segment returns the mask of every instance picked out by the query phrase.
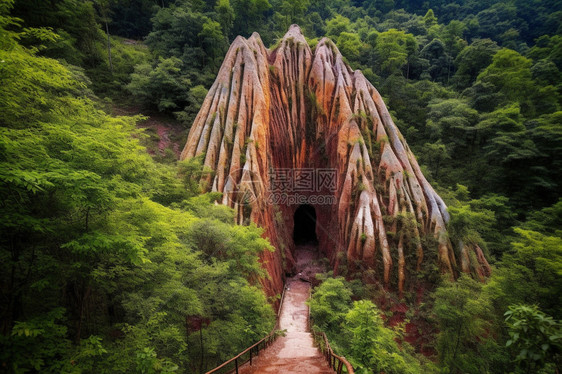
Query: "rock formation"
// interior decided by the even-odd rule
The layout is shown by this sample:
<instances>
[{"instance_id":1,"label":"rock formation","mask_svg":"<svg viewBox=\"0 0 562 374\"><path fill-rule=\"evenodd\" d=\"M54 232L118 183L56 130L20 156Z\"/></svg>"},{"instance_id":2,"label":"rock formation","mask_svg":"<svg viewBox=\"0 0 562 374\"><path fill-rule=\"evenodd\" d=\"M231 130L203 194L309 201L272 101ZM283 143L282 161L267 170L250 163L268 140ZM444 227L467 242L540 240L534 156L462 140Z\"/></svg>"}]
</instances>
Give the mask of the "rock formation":
<instances>
[{"instance_id":1,"label":"rock formation","mask_svg":"<svg viewBox=\"0 0 562 374\"><path fill-rule=\"evenodd\" d=\"M334 43L324 37L312 51L297 25L293 25L275 49L267 50L256 32L248 39L239 36L234 41L190 131L181 159L202 155L204 164L215 172L205 178L206 189L223 193L222 203L235 208L238 223L254 222L263 228L277 251L263 253L262 262L271 277L263 281L267 291L274 295L282 290L284 273L294 266L293 215L299 206L288 202L271 203L270 198L273 192L271 175L277 171L319 169L335 170L337 179L333 188L323 187L318 191L299 191L306 199L314 195L334 196L335 204L312 204L316 211L319 248L329 259L336 273L345 265L349 271L369 274L389 288L402 292L409 274L419 271L425 261L433 261L444 272L454 275L458 266L446 229L449 217L444 203L424 177L416 160L392 119L379 93L359 70L354 71L346 64ZM461 254L461 270L485 275L490 269L479 248L467 248Z\"/></svg>"}]
</instances>

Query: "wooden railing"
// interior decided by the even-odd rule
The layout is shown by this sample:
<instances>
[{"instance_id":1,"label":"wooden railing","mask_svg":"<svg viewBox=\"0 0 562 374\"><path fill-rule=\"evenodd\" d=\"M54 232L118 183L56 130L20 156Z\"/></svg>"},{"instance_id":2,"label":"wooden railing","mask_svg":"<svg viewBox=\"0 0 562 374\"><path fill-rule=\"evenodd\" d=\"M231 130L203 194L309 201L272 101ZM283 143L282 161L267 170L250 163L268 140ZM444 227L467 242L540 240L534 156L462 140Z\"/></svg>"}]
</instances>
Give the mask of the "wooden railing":
<instances>
[{"instance_id":1,"label":"wooden railing","mask_svg":"<svg viewBox=\"0 0 562 374\"><path fill-rule=\"evenodd\" d=\"M355 374L352 366L343 356L339 356L334 353L324 332L318 332L312 331L313 337L316 344L324 355L330 366L338 374L346 373L351 374Z\"/></svg>"},{"instance_id":2,"label":"wooden railing","mask_svg":"<svg viewBox=\"0 0 562 374\"><path fill-rule=\"evenodd\" d=\"M239 373L239 367L244 364L248 362L252 363L253 357L259 354L260 349L264 349L273 343L276 338L278 334L277 331L272 331L270 334L253 345L247 348L243 351L234 357L208 372L205 374L218 373L225 369L224 373L229 373L234 372L237 374Z\"/></svg>"},{"instance_id":3,"label":"wooden railing","mask_svg":"<svg viewBox=\"0 0 562 374\"><path fill-rule=\"evenodd\" d=\"M253 357L259 354L260 349L264 349L273 343L280 334L279 329L279 319L284 300L285 292L285 288L284 288L277 314L275 327L268 335L229 360L209 371L205 374L212 374L220 372L224 374L229 373L239 373L239 367L248 362L252 365Z\"/></svg>"},{"instance_id":4,"label":"wooden railing","mask_svg":"<svg viewBox=\"0 0 562 374\"><path fill-rule=\"evenodd\" d=\"M224 374L229 373L239 373L239 367L248 362L252 364L253 357L259 354L260 349L264 349L273 343L280 334L279 329L279 320L284 300L285 292L284 288L281 298L276 320L276 324L274 328L267 336L238 354L234 357L206 373L211 374L220 373ZM353 366L343 357L336 355L332 349L324 332L317 332L313 331L309 313L308 325L309 329L312 333L315 343L324 355L330 366L337 374L347 373L348 374L354 374Z\"/></svg>"}]
</instances>

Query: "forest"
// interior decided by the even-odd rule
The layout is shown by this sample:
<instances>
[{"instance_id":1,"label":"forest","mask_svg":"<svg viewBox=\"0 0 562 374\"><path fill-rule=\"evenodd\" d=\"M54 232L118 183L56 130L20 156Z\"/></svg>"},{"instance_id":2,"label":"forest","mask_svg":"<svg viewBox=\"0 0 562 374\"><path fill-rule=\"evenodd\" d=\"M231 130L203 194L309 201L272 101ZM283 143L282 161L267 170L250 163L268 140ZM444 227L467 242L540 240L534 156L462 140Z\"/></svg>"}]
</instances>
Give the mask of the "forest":
<instances>
[{"instance_id":1,"label":"forest","mask_svg":"<svg viewBox=\"0 0 562 374\"><path fill-rule=\"evenodd\" d=\"M362 283L351 273L323 274L308 303L315 328L326 333L335 350L349 359L357 373L560 373L562 366L562 33L562 2L555 0L316 0L0 0L0 373L204 373L268 334L275 325L274 305L279 295L267 298L258 280L267 276L258 259L262 252L275 250L256 224L235 225L233 210L220 204L220 193L201 193L200 176L214 172L203 167L199 158L179 162L174 152L149 154L155 136L141 124L152 115L177 125L183 143L233 39L258 32L267 47L274 48L291 24L298 24L312 47L323 37L331 38L352 68L360 70L382 95L392 117L420 163L423 173L447 204L451 218L447 228L451 242L479 244L492 266L492 275L483 281L464 274L453 280L430 268L416 275L427 290L421 303L416 293L406 292L402 299L376 285ZM404 305L406 311L396 311L389 305Z\"/></svg>"}]
</instances>

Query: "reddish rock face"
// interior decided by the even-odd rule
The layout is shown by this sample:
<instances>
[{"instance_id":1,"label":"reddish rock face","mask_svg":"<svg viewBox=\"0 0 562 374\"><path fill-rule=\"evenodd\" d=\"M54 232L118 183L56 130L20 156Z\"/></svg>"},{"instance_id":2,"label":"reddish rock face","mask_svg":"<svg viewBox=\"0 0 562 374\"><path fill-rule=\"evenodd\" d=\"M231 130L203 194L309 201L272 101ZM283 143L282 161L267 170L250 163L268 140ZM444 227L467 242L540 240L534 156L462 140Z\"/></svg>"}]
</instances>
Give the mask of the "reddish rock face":
<instances>
[{"instance_id":1,"label":"reddish rock face","mask_svg":"<svg viewBox=\"0 0 562 374\"><path fill-rule=\"evenodd\" d=\"M318 198L313 205L317 218L316 231L320 250L329 258L336 274L344 264L351 271L360 271L371 274L389 288L402 292L409 275L419 270L425 260L436 262L441 271L454 275L457 265L454 252L446 231L446 224L449 218L445 204L424 177L416 160L392 119L379 93L360 71L354 71L346 64L334 43L324 37L312 51L297 25L293 24L276 49L266 50L257 32L247 40L239 36L234 41L191 129L181 160L204 154L204 165L216 171L207 181L208 190L223 192L222 203L236 209L238 223L254 222L265 229L264 235L270 239L277 251L263 253L262 262L271 277L262 281L269 295L281 292L285 272L290 272L294 265L293 216L298 206L287 201L274 204L271 200L276 188L271 178L286 174L287 170L326 169L335 173L337 180L332 187L312 188L297 191L305 199ZM461 250L461 270L479 275L488 274L489 266L479 249L466 247ZM292 195L297 193L294 186L280 191ZM333 204L325 197L323 203L317 196L334 198ZM421 245L433 241L436 245Z\"/></svg>"}]
</instances>

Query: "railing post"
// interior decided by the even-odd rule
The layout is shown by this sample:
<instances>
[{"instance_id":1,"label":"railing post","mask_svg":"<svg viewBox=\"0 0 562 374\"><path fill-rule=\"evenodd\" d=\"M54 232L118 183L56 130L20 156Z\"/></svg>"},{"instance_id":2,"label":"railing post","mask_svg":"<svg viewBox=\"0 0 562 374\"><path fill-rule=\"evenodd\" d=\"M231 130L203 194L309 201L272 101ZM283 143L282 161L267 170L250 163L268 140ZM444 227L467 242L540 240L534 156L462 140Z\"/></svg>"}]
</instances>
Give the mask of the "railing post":
<instances>
[{"instance_id":1,"label":"railing post","mask_svg":"<svg viewBox=\"0 0 562 374\"><path fill-rule=\"evenodd\" d=\"M236 374L237 374L239 373L238 368L238 363L237 359L239 358L235 358L235 370Z\"/></svg>"},{"instance_id":2,"label":"railing post","mask_svg":"<svg viewBox=\"0 0 562 374\"><path fill-rule=\"evenodd\" d=\"M254 349L250 349L250 365L252 365L252 350Z\"/></svg>"}]
</instances>

